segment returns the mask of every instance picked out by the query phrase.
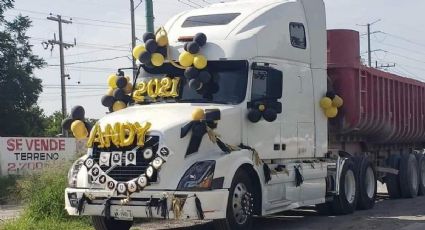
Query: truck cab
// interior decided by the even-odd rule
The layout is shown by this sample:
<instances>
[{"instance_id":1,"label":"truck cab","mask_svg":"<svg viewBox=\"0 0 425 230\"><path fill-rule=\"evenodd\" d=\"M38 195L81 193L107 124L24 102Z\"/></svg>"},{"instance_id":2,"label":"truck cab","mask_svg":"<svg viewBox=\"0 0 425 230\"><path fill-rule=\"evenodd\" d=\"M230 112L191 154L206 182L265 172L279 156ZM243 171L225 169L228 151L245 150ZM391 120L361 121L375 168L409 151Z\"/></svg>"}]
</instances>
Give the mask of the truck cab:
<instances>
[{"instance_id":1,"label":"truck cab","mask_svg":"<svg viewBox=\"0 0 425 230\"><path fill-rule=\"evenodd\" d=\"M168 37L167 60L160 66L141 65L140 72L134 83L141 86L175 84L175 97L162 97L158 94L142 95L143 100L119 111L110 113L101 119L91 132L88 153L75 162L69 174L69 186L65 192L66 209L70 215L91 215L96 229L129 229L134 218L213 219L218 229L249 229L254 215L260 216L304 206L324 203L331 190L338 196L338 186L345 158L328 158L328 121L318 103L327 92L326 31L325 10L323 0L268 0L264 1L239 1L215 4L204 8L184 12L171 18L163 28ZM207 67L211 80L201 88L191 86L179 61L179 56L185 49L185 43L192 40L197 33L203 33L208 40L198 53L208 58ZM345 189L344 195L349 205L356 188L356 180L351 174L343 178L351 183Z\"/></svg>"}]
</instances>

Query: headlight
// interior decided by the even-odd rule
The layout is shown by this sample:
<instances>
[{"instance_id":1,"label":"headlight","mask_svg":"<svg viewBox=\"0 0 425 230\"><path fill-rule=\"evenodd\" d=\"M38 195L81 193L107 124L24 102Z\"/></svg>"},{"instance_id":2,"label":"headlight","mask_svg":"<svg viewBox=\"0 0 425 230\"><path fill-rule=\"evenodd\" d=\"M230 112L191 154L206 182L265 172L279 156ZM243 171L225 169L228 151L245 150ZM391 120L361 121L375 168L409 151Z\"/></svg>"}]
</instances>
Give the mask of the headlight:
<instances>
[{"instance_id":1,"label":"headlight","mask_svg":"<svg viewBox=\"0 0 425 230\"><path fill-rule=\"evenodd\" d=\"M215 165L215 161L204 161L202 162L198 162L191 166L186 172L180 181L177 190L193 191L194 190L199 191L206 190L210 190L212 184L214 173Z\"/></svg>"},{"instance_id":2,"label":"headlight","mask_svg":"<svg viewBox=\"0 0 425 230\"><path fill-rule=\"evenodd\" d=\"M84 163L84 160L82 159L80 159L75 162L74 163L70 169L68 173L68 184L70 188L75 188L77 185L77 179L78 173L82 167Z\"/></svg>"}]
</instances>

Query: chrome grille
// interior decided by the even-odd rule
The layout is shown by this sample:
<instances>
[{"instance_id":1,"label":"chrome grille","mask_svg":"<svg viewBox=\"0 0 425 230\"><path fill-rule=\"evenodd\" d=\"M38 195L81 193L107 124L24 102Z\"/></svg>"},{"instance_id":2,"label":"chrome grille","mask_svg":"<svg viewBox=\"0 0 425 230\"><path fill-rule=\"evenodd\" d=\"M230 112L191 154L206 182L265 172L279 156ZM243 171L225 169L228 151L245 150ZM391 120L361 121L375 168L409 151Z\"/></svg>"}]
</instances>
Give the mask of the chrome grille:
<instances>
[{"instance_id":1,"label":"chrome grille","mask_svg":"<svg viewBox=\"0 0 425 230\"><path fill-rule=\"evenodd\" d=\"M158 149L159 141L159 136L146 136L145 143L144 147L138 149L136 153L136 165L131 165L125 166L125 158L126 157L121 157L121 166L117 166L108 173L110 177L117 181L123 182L131 180L138 177L145 172L146 168L149 166L149 162L143 158L143 151L147 148L152 148L153 152L156 153ZM122 152L123 156L124 156L125 152L135 149L136 143L134 144L128 147L122 147L118 148L112 145L110 148L102 148L102 149L95 147L93 149L93 154L92 156L95 162L99 164L100 152ZM101 166L101 169L105 172L109 170L111 166ZM151 182L156 182L156 179L153 181Z\"/></svg>"}]
</instances>

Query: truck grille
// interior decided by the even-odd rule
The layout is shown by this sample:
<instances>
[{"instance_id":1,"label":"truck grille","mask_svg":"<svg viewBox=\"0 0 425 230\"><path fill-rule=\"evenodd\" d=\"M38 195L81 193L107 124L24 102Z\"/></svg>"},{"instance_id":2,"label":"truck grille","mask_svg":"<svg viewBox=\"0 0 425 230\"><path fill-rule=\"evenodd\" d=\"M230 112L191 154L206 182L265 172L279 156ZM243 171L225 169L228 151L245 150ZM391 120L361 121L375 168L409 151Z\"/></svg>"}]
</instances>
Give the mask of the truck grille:
<instances>
[{"instance_id":1,"label":"truck grille","mask_svg":"<svg viewBox=\"0 0 425 230\"><path fill-rule=\"evenodd\" d=\"M158 149L159 141L159 136L146 136L145 140L145 145L137 150L136 155L136 165L131 165L125 166L125 157L121 158L121 166L117 166L107 174L112 178L117 181L121 182L125 182L133 179L138 177L145 172L146 168L148 167L150 162L143 158L143 151L147 148L152 148L153 152L156 153ZM104 148L100 149L95 146L93 149L93 154L92 156L94 161L100 165L99 160L101 152L122 152L124 155L126 151L134 150L136 143L135 143L129 147L122 147L118 148L112 145L110 148ZM105 172L109 170L110 166L101 166L101 169Z\"/></svg>"}]
</instances>

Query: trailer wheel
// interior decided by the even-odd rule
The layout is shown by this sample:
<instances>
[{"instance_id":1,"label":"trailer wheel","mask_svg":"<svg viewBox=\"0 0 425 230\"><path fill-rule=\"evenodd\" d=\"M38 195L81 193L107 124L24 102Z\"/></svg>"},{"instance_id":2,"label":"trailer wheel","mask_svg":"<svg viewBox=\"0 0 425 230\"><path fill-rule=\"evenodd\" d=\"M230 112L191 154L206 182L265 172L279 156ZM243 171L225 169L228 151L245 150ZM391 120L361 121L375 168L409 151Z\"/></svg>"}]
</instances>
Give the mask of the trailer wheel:
<instances>
[{"instance_id":1,"label":"trailer wheel","mask_svg":"<svg viewBox=\"0 0 425 230\"><path fill-rule=\"evenodd\" d=\"M425 195L425 159L424 155L420 153L417 153L415 154L418 162L419 180L419 184L418 195L421 196Z\"/></svg>"},{"instance_id":2,"label":"trailer wheel","mask_svg":"<svg viewBox=\"0 0 425 230\"><path fill-rule=\"evenodd\" d=\"M359 184L358 200L357 207L358 209L365 210L370 209L374 207L376 198L377 186L376 171L373 165L366 156L358 158L356 162L357 172L357 177Z\"/></svg>"},{"instance_id":3,"label":"trailer wheel","mask_svg":"<svg viewBox=\"0 0 425 230\"><path fill-rule=\"evenodd\" d=\"M332 212L337 215L343 215L353 213L356 207L357 203L358 184L356 174L355 167L354 163L352 159L347 159L342 169L340 179L340 184L339 195L335 196L331 204Z\"/></svg>"},{"instance_id":4,"label":"trailer wheel","mask_svg":"<svg viewBox=\"0 0 425 230\"><path fill-rule=\"evenodd\" d=\"M407 155L402 155L400 163L400 171L399 175L400 179L400 183L401 193L403 198L413 198L417 196L419 187L419 179L418 162L414 154L405 154Z\"/></svg>"},{"instance_id":5,"label":"trailer wheel","mask_svg":"<svg viewBox=\"0 0 425 230\"><path fill-rule=\"evenodd\" d=\"M226 219L214 220L214 225L215 229L220 230L246 230L251 229L252 225L252 216L253 212L254 204L253 188L251 180L248 175L244 170L238 170L233 179L231 187L229 191L228 203L227 208L226 215Z\"/></svg>"},{"instance_id":6,"label":"trailer wheel","mask_svg":"<svg viewBox=\"0 0 425 230\"><path fill-rule=\"evenodd\" d=\"M94 229L99 230L129 230L133 224L133 222L131 221L126 221L110 219L109 220L102 216L92 216L92 222Z\"/></svg>"},{"instance_id":7,"label":"trailer wheel","mask_svg":"<svg viewBox=\"0 0 425 230\"><path fill-rule=\"evenodd\" d=\"M389 196L389 197L393 199L397 199L401 197L400 183L399 176L399 175L394 174L390 174L388 173L385 177L385 182ZM400 156L393 154L395 155L391 155L388 159L388 163L389 167L394 168L392 169L400 170ZM400 175L400 171L399 170L399 173Z\"/></svg>"}]
</instances>

